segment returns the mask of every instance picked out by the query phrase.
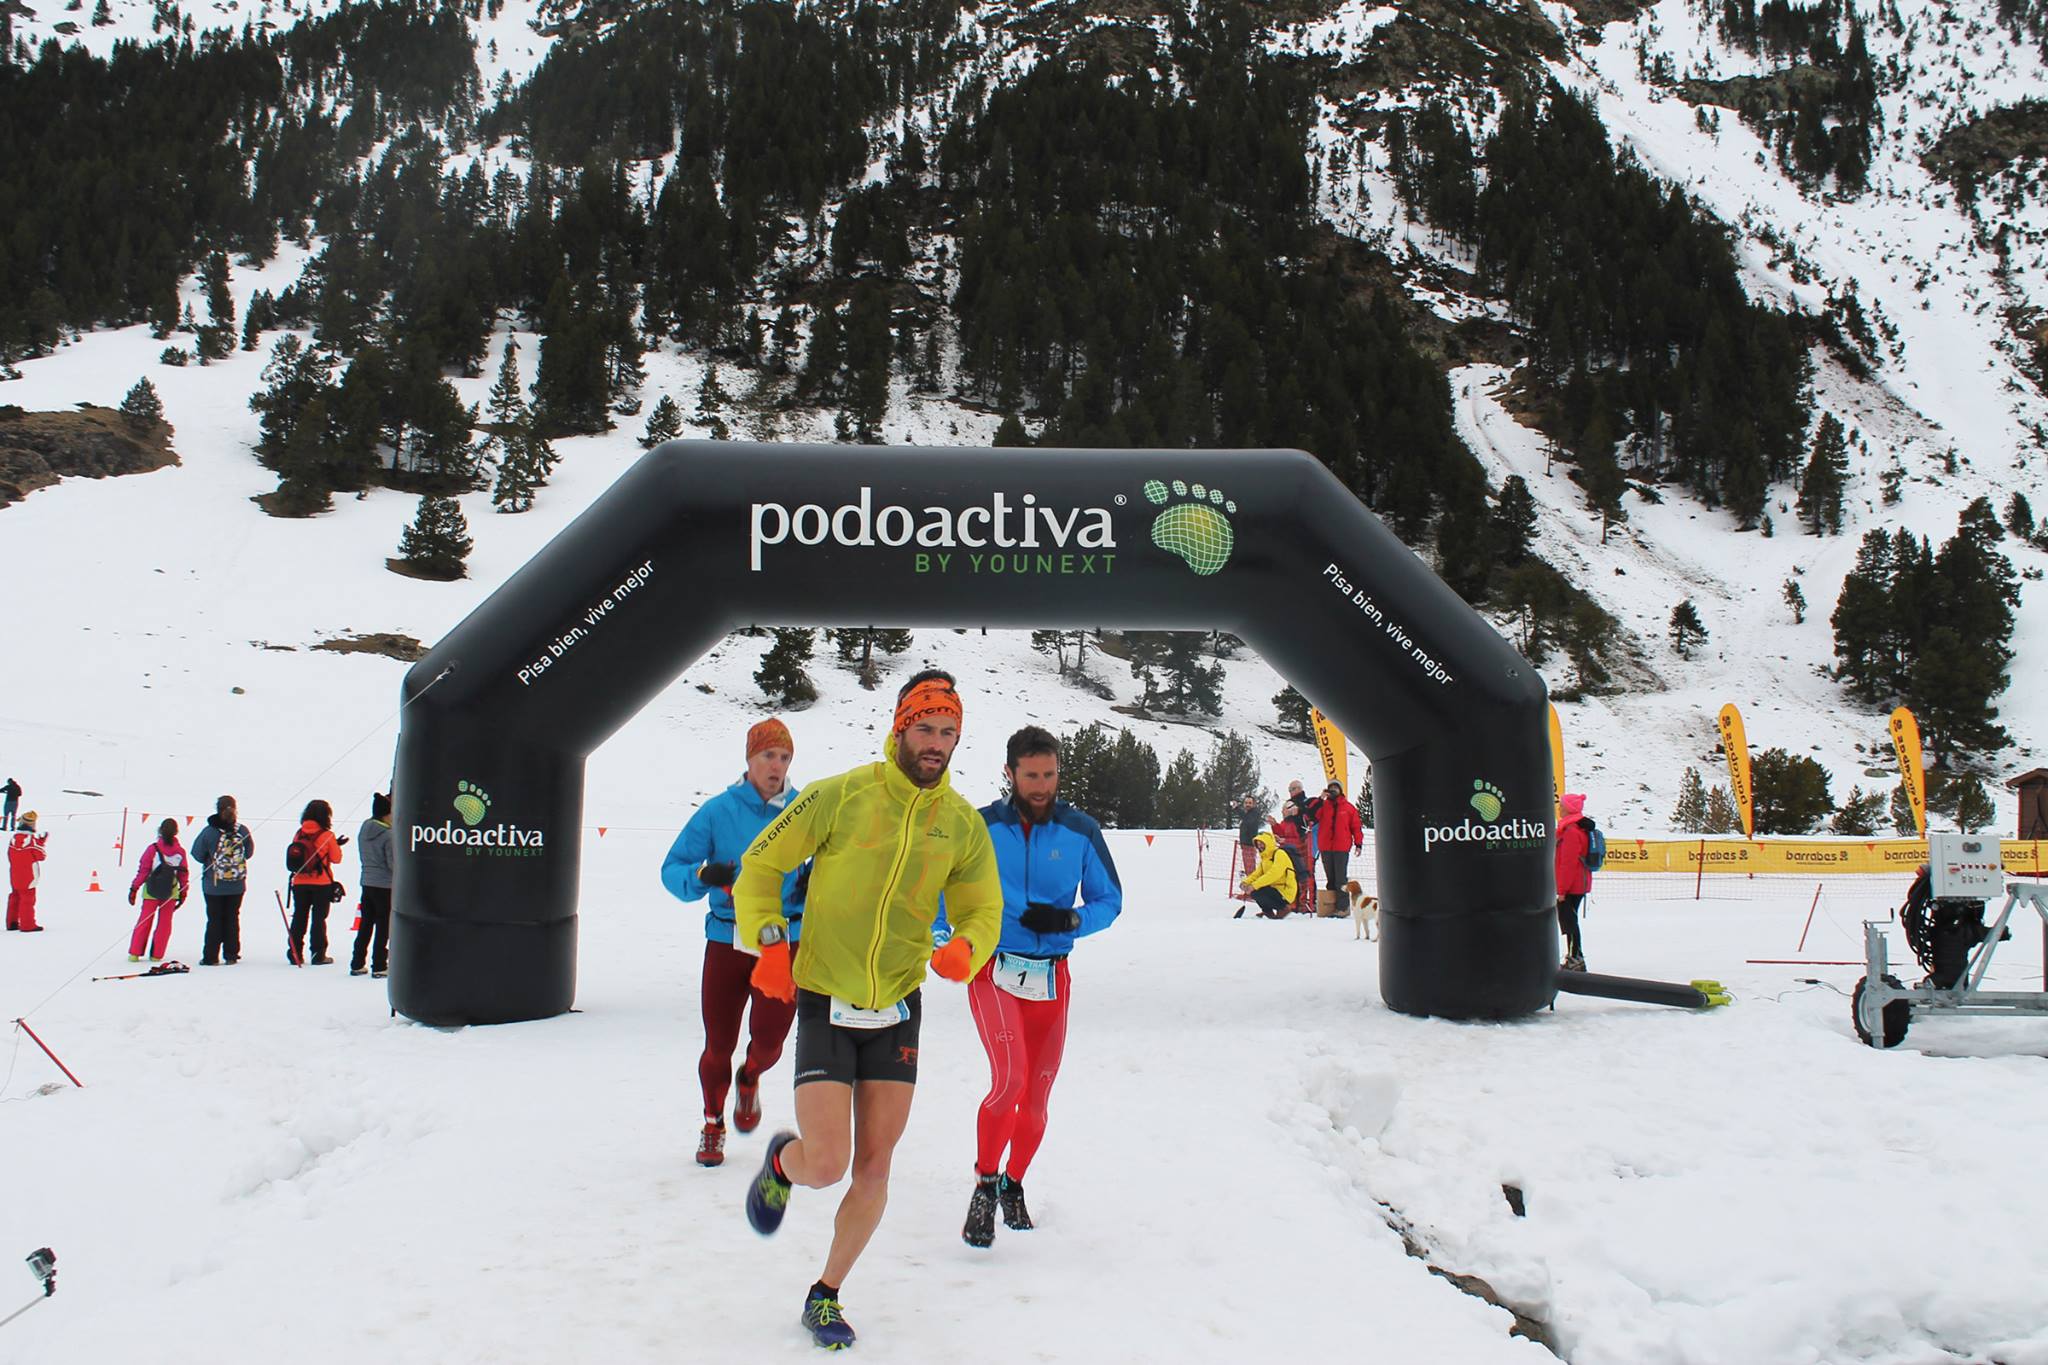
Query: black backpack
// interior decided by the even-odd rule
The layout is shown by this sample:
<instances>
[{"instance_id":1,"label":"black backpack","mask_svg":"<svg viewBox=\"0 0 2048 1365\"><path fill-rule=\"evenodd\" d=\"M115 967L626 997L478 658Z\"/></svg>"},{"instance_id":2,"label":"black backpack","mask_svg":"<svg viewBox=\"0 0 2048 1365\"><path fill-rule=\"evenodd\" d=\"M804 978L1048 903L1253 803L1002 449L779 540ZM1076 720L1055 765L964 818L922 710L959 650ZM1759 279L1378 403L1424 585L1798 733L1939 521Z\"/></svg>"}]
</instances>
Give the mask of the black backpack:
<instances>
[{"instance_id":1,"label":"black backpack","mask_svg":"<svg viewBox=\"0 0 2048 1365\"><path fill-rule=\"evenodd\" d=\"M295 875L306 873L316 874L324 869L325 863L316 850L322 831L316 830L310 833L302 829L293 838L285 851L285 863L288 873Z\"/></svg>"},{"instance_id":2,"label":"black backpack","mask_svg":"<svg viewBox=\"0 0 2048 1365\"><path fill-rule=\"evenodd\" d=\"M176 890L178 866L169 861L159 847L154 864L143 885L143 893L147 899L159 901L171 899Z\"/></svg>"}]
</instances>

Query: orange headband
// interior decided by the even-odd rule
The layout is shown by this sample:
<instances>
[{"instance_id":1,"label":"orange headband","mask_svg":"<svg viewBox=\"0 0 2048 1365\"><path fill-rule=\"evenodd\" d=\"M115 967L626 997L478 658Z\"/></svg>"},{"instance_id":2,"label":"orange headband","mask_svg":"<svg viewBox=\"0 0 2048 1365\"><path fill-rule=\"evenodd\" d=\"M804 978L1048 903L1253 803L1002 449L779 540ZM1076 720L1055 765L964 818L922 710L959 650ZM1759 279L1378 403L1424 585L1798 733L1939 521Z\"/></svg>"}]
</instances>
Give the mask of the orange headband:
<instances>
[{"instance_id":1,"label":"orange headband","mask_svg":"<svg viewBox=\"0 0 2048 1365\"><path fill-rule=\"evenodd\" d=\"M963 721L963 706L953 687L941 679L930 679L911 689L898 704L891 732L900 735L919 720L932 715L950 716L957 725Z\"/></svg>"}]
</instances>

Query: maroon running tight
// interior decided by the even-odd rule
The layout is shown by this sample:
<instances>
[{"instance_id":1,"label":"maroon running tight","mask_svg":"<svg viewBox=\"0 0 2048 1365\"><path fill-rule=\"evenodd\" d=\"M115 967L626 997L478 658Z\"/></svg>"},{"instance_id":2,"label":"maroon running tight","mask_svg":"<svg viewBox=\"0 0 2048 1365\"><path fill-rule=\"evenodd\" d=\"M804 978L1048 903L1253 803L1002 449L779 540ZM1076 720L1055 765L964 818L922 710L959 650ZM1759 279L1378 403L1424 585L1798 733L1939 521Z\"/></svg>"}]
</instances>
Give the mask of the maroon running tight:
<instances>
[{"instance_id":1,"label":"maroon running tight","mask_svg":"<svg viewBox=\"0 0 2048 1365\"><path fill-rule=\"evenodd\" d=\"M758 1085L760 1078L778 1061L795 1014L795 1004L776 1001L750 988L750 976L757 959L725 943L712 940L707 941L702 978L702 1016L707 1041L698 1066L706 1116L722 1117L732 1078L732 1057L738 1043L742 1021L751 1001L751 1033L740 1075L750 1084Z\"/></svg>"}]
</instances>

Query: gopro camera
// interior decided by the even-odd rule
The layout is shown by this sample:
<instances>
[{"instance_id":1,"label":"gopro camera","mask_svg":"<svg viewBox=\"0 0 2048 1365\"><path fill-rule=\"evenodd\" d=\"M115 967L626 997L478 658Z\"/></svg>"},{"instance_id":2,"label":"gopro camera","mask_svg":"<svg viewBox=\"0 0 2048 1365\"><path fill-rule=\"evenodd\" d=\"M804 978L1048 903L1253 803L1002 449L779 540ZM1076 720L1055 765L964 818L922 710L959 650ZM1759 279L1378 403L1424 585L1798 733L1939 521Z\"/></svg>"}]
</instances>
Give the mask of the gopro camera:
<instances>
[{"instance_id":1,"label":"gopro camera","mask_svg":"<svg viewBox=\"0 0 2048 1365\"><path fill-rule=\"evenodd\" d=\"M55 1254L50 1248L44 1247L31 1252L26 1258L27 1265L42 1286L45 1298L54 1293L55 1281Z\"/></svg>"}]
</instances>

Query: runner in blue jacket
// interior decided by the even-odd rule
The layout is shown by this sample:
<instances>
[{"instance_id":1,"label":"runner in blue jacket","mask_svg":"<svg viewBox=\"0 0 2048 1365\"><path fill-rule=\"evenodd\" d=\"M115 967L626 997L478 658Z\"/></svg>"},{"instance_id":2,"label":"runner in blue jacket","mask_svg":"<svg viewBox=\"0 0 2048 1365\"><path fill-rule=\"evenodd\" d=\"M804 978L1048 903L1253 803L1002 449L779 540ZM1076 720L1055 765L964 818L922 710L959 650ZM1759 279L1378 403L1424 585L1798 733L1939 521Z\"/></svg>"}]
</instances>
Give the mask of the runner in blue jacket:
<instances>
[{"instance_id":1,"label":"runner in blue jacket","mask_svg":"<svg viewBox=\"0 0 2048 1365\"><path fill-rule=\"evenodd\" d=\"M700 992L705 1041L698 1068L706 1115L695 1160L708 1167L722 1164L725 1132L724 1104L734 1080L732 1062L744 1015L750 1020L749 1043L737 1079L733 1124L743 1134L760 1125L759 1082L780 1056L794 1016L794 1005L764 995L749 984L756 958L733 947L735 914L731 891L744 852L797 794L786 778L794 743L784 722L771 717L748 730L745 776L698 809L673 843L660 870L663 885L685 904L710 897L705 919L706 946ZM783 898L792 945L799 939L808 864L784 879Z\"/></svg>"},{"instance_id":2,"label":"runner in blue jacket","mask_svg":"<svg viewBox=\"0 0 2048 1365\"><path fill-rule=\"evenodd\" d=\"M976 1183L962 1235L969 1245L986 1248L993 1242L995 1210L1000 1203L1005 1227L1023 1231L1032 1227L1021 1183L1047 1126L1049 1097L1063 1054L1071 992L1069 955L1078 939L1106 928L1118 918L1122 903L1121 881L1096 820L1057 798L1059 768L1057 739L1034 725L1010 736L1005 769L1013 795L982 809L994 845L1004 893L1004 923L996 954L970 984L968 1000L991 1067L991 1087L977 1114Z\"/></svg>"}]
</instances>

